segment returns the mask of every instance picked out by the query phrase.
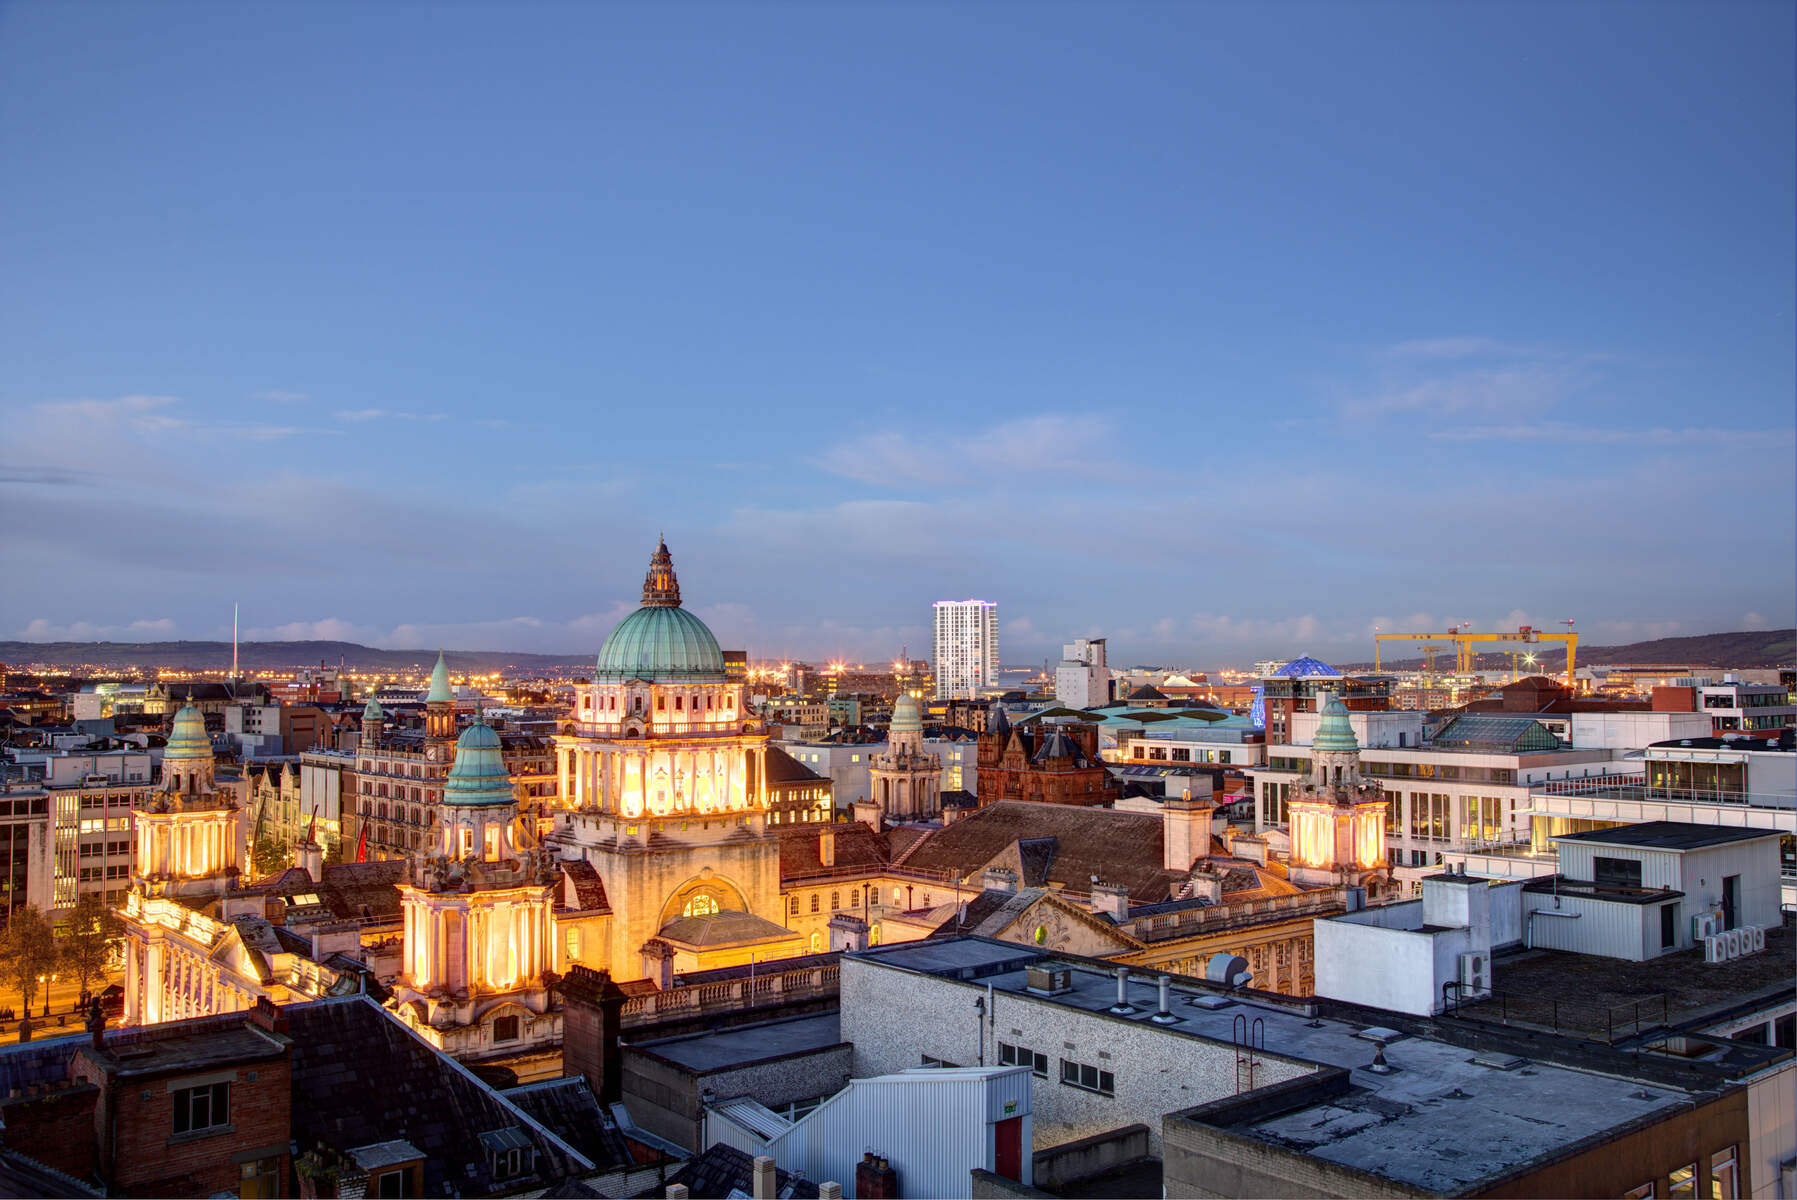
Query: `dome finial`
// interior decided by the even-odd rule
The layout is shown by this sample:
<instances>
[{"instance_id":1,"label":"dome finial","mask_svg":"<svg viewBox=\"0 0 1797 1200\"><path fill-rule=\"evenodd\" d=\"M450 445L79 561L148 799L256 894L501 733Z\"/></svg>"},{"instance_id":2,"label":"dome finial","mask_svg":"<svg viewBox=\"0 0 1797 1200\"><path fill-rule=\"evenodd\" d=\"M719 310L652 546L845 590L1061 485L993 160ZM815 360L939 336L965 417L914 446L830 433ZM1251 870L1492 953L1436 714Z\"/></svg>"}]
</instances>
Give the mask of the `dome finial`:
<instances>
[{"instance_id":1,"label":"dome finial","mask_svg":"<svg viewBox=\"0 0 1797 1200\"><path fill-rule=\"evenodd\" d=\"M658 546L652 557L646 574L641 603L646 607L679 607L681 603L678 583L664 535L658 539Z\"/></svg>"}]
</instances>

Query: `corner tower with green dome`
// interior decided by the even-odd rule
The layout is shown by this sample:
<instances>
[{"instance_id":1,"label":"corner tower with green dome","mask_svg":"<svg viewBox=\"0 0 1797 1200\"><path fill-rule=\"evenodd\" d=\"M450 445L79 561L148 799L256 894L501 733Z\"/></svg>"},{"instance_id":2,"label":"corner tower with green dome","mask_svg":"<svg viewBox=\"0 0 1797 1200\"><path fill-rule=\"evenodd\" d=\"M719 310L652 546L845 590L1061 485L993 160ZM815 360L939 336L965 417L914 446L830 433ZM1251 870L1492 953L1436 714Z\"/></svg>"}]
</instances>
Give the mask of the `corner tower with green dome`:
<instances>
[{"instance_id":1,"label":"corner tower with green dome","mask_svg":"<svg viewBox=\"0 0 1797 1200\"><path fill-rule=\"evenodd\" d=\"M613 912L603 946L584 951L579 960L626 979L720 965L798 951L785 945L795 936L769 919L781 916L777 839L768 831L766 769L768 738L763 722L747 705L743 685L730 681L717 640L701 619L685 608L671 555L663 539L652 552L638 607L615 626L597 652L593 682L576 687L572 731L556 738L560 792L565 806L549 839L565 857L586 859L600 875ZM730 935L695 944L692 918L715 918L731 925Z\"/></svg>"},{"instance_id":2,"label":"corner tower with green dome","mask_svg":"<svg viewBox=\"0 0 1797 1200\"><path fill-rule=\"evenodd\" d=\"M1311 745L1312 779L1292 797L1287 807L1291 840L1290 874L1293 881L1305 886L1320 887L1348 885L1367 887L1369 898L1378 900L1391 886L1384 834L1388 804L1376 781L1363 778L1360 769L1360 748L1347 707L1333 691L1318 693L1320 720Z\"/></svg>"},{"instance_id":3,"label":"corner tower with green dome","mask_svg":"<svg viewBox=\"0 0 1797 1200\"><path fill-rule=\"evenodd\" d=\"M940 783L941 757L924 749L921 711L917 699L903 691L894 702L886 751L871 755L869 762L870 801L878 808L883 822L927 821L941 815Z\"/></svg>"},{"instance_id":4,"label":"corner tower with green dome","mask_svg":"<svg viewBox=\"0 0 1797 1200\"><path fill-rule=\"evenodd\" d=\"M433 1045L458 1058L474 1059L560 1040L561 1016L552 1004L546 976L556 966L555 869L519 815L514 785L503 758L501 737L479 717L459 736L429 843L409 859L407 878L398 885L404 921L404 947L401 973L395 989L402 1018Z\"/></svg>"}]
</instances>

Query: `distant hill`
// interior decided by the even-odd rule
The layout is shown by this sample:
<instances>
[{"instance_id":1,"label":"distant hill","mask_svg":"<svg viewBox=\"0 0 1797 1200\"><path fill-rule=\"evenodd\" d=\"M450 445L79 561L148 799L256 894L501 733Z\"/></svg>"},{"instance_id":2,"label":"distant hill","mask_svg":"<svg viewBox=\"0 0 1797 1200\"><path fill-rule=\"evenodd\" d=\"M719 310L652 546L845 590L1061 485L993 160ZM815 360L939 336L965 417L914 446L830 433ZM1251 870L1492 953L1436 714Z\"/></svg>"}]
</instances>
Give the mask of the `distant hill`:
<instances>
[{"instance_id":1,"label":"distant hill","mask_svg":"<svg viewBox=\"0 0 1797 1200\"><path fill-rule=\"evenodd\" d=\"M1797 629L1749 631L1666 638L1615 646L1579 645L1576 665L1686 665L1710 668L1745 669L1790 666L1797 660ZM1536 654L1538 670L1564 670L1564 649L1558 645L1540 644L1530 648ZM1476 669L1507 669L1511 663L1507 652L1486 650L1477 655ZM1424 666L1421 656L1403 659L1384 659L1381 666L1387 670L1415 670ZM1372 670L1373 662L1334 664L1343 670ZM1452 652L1437 655L1437 668L1452 667Z\"/></svg>"},{"instance_id":2,"label":"distant hill","mask_svg":"<svg viewBox=\"0 0 1797 1200\"><path fill-rule=\"evenodd\" d=\"M0 641L0 660L18 667L31 662L63 666L167 668L182 670L229 670L233 650L229 642L193 641L130 643L96 642L34 642ZM342 641L296 641L239 643L239 666L247 672L343 663L353 669L397 672L427 669L435 662L436 650L384 650ZM507 669L518 671L574 667L592 664L595 654L551 655L506 651L450 651L445 652L448 665L457 672L489 673Z\"/></svg>"}]
</instances>

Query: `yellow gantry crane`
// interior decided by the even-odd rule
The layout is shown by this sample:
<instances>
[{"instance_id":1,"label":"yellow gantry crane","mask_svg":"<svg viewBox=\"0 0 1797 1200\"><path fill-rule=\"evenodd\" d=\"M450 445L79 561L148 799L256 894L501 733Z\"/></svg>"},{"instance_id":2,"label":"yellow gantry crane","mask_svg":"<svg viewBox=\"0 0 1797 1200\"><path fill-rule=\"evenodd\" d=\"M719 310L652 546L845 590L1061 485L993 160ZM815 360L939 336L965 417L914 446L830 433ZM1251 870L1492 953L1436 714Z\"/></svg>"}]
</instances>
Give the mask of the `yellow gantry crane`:
<instances>
[{"instance_id":1,"label":"yellow gantry crane","mask_svg":"<svg viewBox=\"0 0 1797 1200\"><path fill-rule=\"evenodd\" d=\"M1563 644L1566 652L1565 683L1568 688L1574 688L1575 659L1578 636L1571 628L1573 621L1562 622L1569 628L1561 634L1523 625L1513 632L1473 633L1454 626L1444 633L1375 633L1375 670L1381 669L1381 644L1388 641L1423 642L1443 642L1452 644L1456 652L1456 674L1470 674L1477 653L1475 643L1487 642L1528 643L1557 642Z\"/></svg>"}]
</instances>

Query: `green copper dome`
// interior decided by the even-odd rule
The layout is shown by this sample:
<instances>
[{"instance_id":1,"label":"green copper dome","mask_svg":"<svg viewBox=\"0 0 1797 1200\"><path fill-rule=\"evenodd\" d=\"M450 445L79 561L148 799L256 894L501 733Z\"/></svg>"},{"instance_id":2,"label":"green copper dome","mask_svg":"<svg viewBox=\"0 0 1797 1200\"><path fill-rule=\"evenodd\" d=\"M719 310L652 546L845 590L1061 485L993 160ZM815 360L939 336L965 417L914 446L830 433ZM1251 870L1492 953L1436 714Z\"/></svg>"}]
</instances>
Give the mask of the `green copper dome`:
<instances>
[{"instance_id":1,"label":"green copper dome","mask_svg":"<svg viewBox=\"0 0 1797 1200\"><path fill-rule=\"evenodd\" d=\"M362 717L363 722L374 721L380 721L384 719L384 714L375 697L371 694L363 710Z\"/></svg>"},{"instance_id":2,"label":"green copper dome","mask_svg":"<svg viewBox=\"0 0 1797 1200\"><path fill-rule=\"evenodd\" d=\"M469 806L511 804L515 802L513 783L502 757L501 741L497 733L483 722L477 720L463 732L457 742L454 761L445 784L444 804Z\"/></svg>"},{"instance_id":3,"label":"green copper dome","mask_svg":"<svg viewBox=\"0 0 1797 1200\"><path fill-rule=\"evenodd\" d=\"M1321 719L1312 744L1313 751L1359 751L1358 741L1349 721L1349 711L1337 696L1331 692L1321 711Z\"/></svg>"},{"instance_id":4,"label":"green copper dome","mask_svg":"<svg viewBox=\"0 0 1797 1200\"><path fill-rule=\"evenodd\" d=\"M908 693L902 693L894 703L890 727L892 733L916 733L922 730L921 714L917 700Z\"/></svg>"},{"instance_id":5,"label":"green copper dome","mask_svg":"<svg viewBox=\"0 0 1797 1200\"><path fill-rule=\"evenodd\" d=\"M714 636L703 621L681 607L678 586L665 541L653 555L643 591L642 607L619 623L606 638L596 659L596 682L614 683L637 679L666 682L722 682L725 675L722 653Z\"/></svg>"},{"instance_id":6,"label":"green copper dome","mask_svg":"<svg viewBox=\"0 0 1797 1200\"><path fill-rule=\"evenodd\" d=\"M173 719L164 755L164 762L185 760L210 759L214 756L202 713L190 703L177 710Z\"/></svg>"},{"instance_id":7,"label":"green copper dome","mask_svg":"<svg viewBox=\"0 0 1797 1200\"><path fill-rule=\"evenodd\" d=\"M427 703L432 702L452 702L454 698L450 686L448 672L443 653L441 651L432 673L429 689L426 699Z\"/></svg>"}]
</instances>

